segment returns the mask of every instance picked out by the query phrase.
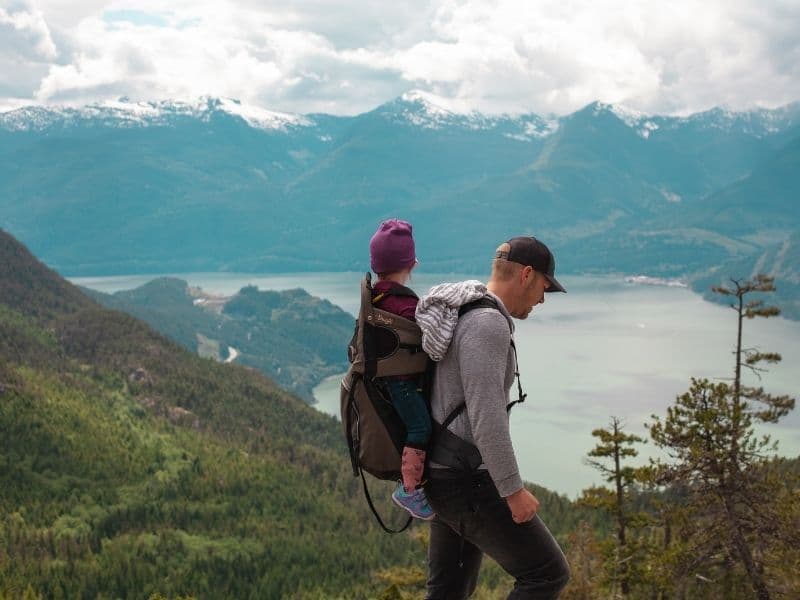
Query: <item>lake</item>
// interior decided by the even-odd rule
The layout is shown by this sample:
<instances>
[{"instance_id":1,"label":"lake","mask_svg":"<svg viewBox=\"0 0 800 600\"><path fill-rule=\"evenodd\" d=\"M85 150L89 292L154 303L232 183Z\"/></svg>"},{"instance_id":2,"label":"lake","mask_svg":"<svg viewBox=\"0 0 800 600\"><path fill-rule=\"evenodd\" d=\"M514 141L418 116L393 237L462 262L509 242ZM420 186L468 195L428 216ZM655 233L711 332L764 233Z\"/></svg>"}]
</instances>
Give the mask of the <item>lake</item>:
<instances>
[{"instance_id":1,"label":"lake","mask_svg":"<svg viewBox=\"0 0 800 600\"><path fill-rule=\"evenodd\" d=\"M523 387L528 394L527 401L512 410L512 436L523 478L574 498L584 487L601 482L594 470L582 462L595 443L590 431L607 425L612 414L624 420L628 432L647 437L644 425L653 413L662 417L677 395L687 390L691 376L722 380L732 378L736 315L729 307L712 304L686 288L631 284L616 276L559 276L569 293L547 295L545 304L538 306L526 321L517 321L516 339ZM174 274L209 292L232 294L247 284L277 290L301 287L314 295L326 298L352 314L357 313L361 273L305 273L270 275L215 273ZM744 346L782 353L783 362L770 368L761 382L770 393L800 395L800 323L779 318L745 321ZM790 456L800 455L800 406L779 424L764 429L779 441L779 454ZM95 278L72 278L73 283L107 292L137 287L156 276L124 276ZM338 415L338 376L322 382L315 390L318 410ZM468 276L416 273L410 285L420 294L440 282L472 278ZM650 445L639 448L643 456L655 452ZM747 373L746 384L757 384L757 380Z\"/></svg>"}]
</instances>

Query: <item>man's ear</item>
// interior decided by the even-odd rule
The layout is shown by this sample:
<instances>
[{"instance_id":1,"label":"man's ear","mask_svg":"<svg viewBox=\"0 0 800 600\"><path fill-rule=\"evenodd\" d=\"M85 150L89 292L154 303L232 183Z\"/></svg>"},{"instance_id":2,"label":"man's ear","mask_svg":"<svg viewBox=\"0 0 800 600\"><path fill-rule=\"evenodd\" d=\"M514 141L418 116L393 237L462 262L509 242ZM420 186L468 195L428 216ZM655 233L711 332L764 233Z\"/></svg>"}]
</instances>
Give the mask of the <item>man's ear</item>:
<instances>
[{"instance_id":1,"label":"man's ear","mask_svg":"<svg viewBox=\"0 0 800 600\"><path fill-rule=\"evenodd\" d=\"M529 278L533 276L533 268L530 266L524 266L520 273L520 282L524 285L529 279Z\"/></svg>"}]
</instances>

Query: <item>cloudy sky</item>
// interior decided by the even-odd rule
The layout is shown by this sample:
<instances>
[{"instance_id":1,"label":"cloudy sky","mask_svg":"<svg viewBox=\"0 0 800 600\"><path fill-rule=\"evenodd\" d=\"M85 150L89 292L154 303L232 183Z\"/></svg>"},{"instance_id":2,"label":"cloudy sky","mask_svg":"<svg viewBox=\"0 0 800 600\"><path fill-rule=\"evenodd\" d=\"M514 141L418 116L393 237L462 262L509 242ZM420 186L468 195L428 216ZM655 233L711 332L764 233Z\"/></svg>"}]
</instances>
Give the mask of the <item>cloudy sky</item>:
<instances>
[{"instance_id":1,"label":"cloudy sky","mask_svg":"<svg viewBox=\"0 0 800 600\"><path fill-rule=\"evenodd\" d=\"M27 104L81 104L127 96L133 100L192 99L205 95L230 97L262 107L291 112L361 113L415 88L437 95L444 106L458 111L568 113L598 99L649 112L685 114L719 105L736 109L779 106L800 99L800 0L352 0L0 0L0 111Z\"/></svg>"}]
</instances>

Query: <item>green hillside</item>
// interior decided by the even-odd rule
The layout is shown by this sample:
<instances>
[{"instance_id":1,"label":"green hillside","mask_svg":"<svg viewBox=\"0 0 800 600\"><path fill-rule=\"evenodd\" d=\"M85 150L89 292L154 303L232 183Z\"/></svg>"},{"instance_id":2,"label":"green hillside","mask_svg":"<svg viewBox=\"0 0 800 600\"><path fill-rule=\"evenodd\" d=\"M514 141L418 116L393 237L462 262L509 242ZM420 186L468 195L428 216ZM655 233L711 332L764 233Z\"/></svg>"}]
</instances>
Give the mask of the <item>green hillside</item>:
<instances>
[{"instance_id":1,"label":"green hillside","mask_svg":"<svg viewBox=\"0 0 800 600\"><path fill-rule=\"evenodd\" d=\"M352 335L353 317L328 301L313 297L303 290L273 291L260 291L253 287L246 287L230 298L210 297L190 288L186 282L175 278L159 278L133 290L117 292L111 295L89 290L83 291L105 306L124 311L146 322L163 334L190 350L220 360L230 359L238 364L256 368L287 390L291 391L309 403L313 402L312 388L326 377L347 370L345 342ZM229 357L229 348L233 348L234 355Z\"/></svg>"},{"instance_id":2,"label":"green hillside","mask_svg":"<svg viewBox=\"0 0 800 600\"><path fill-rule=\"evenodd\" d=\"M21 599L28 588L45 598L147 598L155 592L171 598L187 594L199 598L375 598L399 579L415 598L424 579L426 527L414 525L409 533L390 537L379 530L363 499L359 480L352 477L338 421L322 415L254 370L198 357L129 315L103 308L36 260L7 233L0 231L0 440L0 599ZM537 487L543 514L554 533L563 541L580 521L605 522L559 495ZM480 579L483 597L504 597L512 582L489 560ZM389 502L389 488L373 484L379 510L396 522L402 519ZM254 308L245 302L235 309L246 314Z\"/></svg>"},{"instance_id":3,"label":"green hillside","mask_svg":"<svg viewBox=\"0 0 800 600\"><path fill-rule=\"evenodd\" d=\"M349 468L337 423L284 392L255 371L196 357L127 315L102 308L40 264L5 233L0 233L0 502L0 592L14 596L29 585L48 598L146 597L151 593L194 594L200 597L273 598L336 593L371 589L374 571L385 566L419 564L423 557L410 535L391 539L374 526Z\"/></svg>"}]
</instances>

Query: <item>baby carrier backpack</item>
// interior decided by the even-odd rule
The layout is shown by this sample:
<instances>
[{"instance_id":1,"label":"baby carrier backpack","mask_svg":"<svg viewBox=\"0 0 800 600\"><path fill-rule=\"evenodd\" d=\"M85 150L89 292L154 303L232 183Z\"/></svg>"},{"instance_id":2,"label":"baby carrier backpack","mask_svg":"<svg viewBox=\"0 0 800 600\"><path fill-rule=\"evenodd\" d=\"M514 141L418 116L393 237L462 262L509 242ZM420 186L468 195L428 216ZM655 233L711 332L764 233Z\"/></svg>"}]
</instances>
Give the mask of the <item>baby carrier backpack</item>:
<instances>
[{"instance_id":1,"label":"baby carrier backpack","mask_svg":"<svg viewBox=\"0 0 800 600\"><path fill-rule=\"evenodd\" d=\"M383 295L373 296L371 273L366 273L361 285L360 308L353 336L348 347L348 358L351 364L342 381L340 391L341 417L354 475L361 476L367 502L382 528L391 533L397 532L386 527L374 507L368 490L364 471L381 480L397 480L401 478L401 456L406 437L405 427L394 407L389 393L382 378L401 375L417 377L419 386L424 387L430 361L421 346L422 332L416 323L395 314L376 308L375 304ZM412 290L402 286L394 286L386 294L416 296ZM410 522L411 518L399 531L403 531Z\"/></svg>"}]
</instances>

